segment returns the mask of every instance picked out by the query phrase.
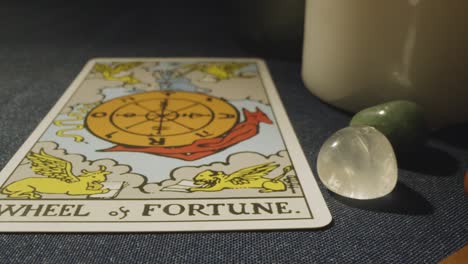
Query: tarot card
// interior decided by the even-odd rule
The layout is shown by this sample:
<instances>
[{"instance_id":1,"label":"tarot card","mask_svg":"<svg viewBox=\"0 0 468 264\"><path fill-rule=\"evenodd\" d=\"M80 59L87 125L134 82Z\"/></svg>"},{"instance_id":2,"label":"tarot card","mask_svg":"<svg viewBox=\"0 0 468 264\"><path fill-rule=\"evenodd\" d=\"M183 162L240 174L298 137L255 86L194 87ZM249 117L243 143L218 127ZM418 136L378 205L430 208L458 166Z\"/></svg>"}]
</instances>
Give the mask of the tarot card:
<instances>
[{"instance_id":1,"label":"tarot card","mask_svg":"<svg viewBox=\"0 0 468 264\"><path fill-rule=\"evenodd\" d=\"M331 220L331 216L298 142L264 62L256 59L234 59L192 58L188 59L130 58L104 58L91 60L59 101L2 171L0 175L0 231L7 232L111 232L245 230L314 228L326 226Z\"/></svg>"}]
</instances>

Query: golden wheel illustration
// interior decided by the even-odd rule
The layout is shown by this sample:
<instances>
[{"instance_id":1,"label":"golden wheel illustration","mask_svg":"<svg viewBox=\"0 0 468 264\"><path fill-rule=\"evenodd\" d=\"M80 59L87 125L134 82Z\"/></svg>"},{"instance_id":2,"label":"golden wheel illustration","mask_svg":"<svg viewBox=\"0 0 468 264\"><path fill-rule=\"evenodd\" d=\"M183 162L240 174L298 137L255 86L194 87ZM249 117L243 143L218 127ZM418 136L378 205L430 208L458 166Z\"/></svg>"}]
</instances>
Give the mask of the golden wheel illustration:
<instances>
[{"instance_id":1,"label":"golden wheel illustration","mask_svg":"<svg viewBox=\"0 0 468 264\"><path fill-rule=\"evenodd\" d=\"M148 147L152 146L171 147L189 145L198 139L219 137L231 129L239 121L239 114L236 108L226 101L222 99L199 93L176 91L156 91L136 94L115 98L99 105L90 111L86 118L86 126L89 131L101 139L121 145Z\"/></svg>"}]
</instances>

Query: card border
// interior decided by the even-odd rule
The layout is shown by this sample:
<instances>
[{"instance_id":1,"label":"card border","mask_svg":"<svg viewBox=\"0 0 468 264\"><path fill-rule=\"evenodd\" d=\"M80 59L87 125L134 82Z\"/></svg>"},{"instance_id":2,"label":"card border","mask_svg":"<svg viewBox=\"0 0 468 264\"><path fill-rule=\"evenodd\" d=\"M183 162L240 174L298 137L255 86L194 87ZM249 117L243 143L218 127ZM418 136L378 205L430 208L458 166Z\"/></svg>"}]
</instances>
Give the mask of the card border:
<instances>
[{"instance_id":1,"label":"card border","mask_svg":"<svg viewBox=\"0 0 468 264\"><path fill-rule=\"evenodd\" d=\"M130 222L96 223L85 222L81 223L53 222L46 223L42 222L0 222L0 228L5 223L9 228L0 232L105 232L144 232L191 231L253 230L278 229L291 228L290 220L300 226L293 229L318 228L326 226L331 223L332 218L316 181L281 101L277 90L264 60L256 58L213 58L209 57L191 58L95 58L88 61L81 71L52 108L6 165L0 173L0 182L6 181L37 141L47 129L88 75L95 63L139 61L143 62L162 61L185 62L214 61L236 61L256 63L260 76L261 83L264 88L288 154L295 169L302 172L299 181L304 200L313 218L306 220L297 219L293 220L274 219L268 220L252 220L259 224L252 227L248 224L228 220L221 222L203 221L199 223L191 222L192 227L196 226L196 229L187 229L186 221L172 222L162 222L140 223ZM225 228L228 223L237 227L234 229ZM309 206L309 201L314 201L314 209ZM310 191L304 193L304 189ZM205 224L210 223L210 227ZM166 226L159 226L169 224Z\"/></svg>"}]
</instances>

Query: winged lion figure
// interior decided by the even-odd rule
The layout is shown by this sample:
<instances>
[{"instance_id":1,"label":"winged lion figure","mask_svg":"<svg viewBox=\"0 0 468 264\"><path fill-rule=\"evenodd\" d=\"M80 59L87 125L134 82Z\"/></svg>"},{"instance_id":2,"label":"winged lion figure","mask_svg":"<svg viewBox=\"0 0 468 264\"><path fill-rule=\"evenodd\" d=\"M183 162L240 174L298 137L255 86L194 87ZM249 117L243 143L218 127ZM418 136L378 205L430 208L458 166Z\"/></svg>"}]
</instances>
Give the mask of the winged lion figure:
<instances>
[{"instance_id":1,"label":"winged lion figure","mask_svg":"<svg viewBox=\"0 0 468 264\"><path fill-rule=\"evenodd\" d=\"M279 191L285 191L287 188L285 183L280 179L292 170L292 166L287 166L283 168L283 173L273 178L267 178L266 176L275 169L279 167L280 165L273 163L267 163L248 167L237 171L229 175L221 171L206 170L199 173L192 179L196 185L201 185L201 187L194 187L189 190L193 192L201 191L206 192L220 191L224 189L260 189L259 192L264 193Z\"/></svg>"}]
</instances>

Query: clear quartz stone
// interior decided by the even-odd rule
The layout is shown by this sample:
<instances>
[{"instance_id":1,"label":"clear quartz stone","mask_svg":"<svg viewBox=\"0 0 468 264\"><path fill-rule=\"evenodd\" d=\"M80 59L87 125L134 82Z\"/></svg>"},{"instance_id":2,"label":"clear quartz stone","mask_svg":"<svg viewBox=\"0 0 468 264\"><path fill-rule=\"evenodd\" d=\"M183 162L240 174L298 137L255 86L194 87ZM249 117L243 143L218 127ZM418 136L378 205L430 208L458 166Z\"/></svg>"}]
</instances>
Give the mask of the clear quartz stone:
<instances>
[{"instance_id":1,"label":"clear quartz stone","mask_svg":"<svg viewBox=\"0 0 468 264\"><path fill-rule=\"evenodd\" d=\"M390 143L385 136L373 127L365 126L352 126L339 130L328 139L321 148L318 156L317 167L319 177L326 187L337 194L347 197L357 199L372 199L381 197L386 195L392 191L396 185L398 174L397 163L393 149Z\"/></svg>"}]
</instances>

